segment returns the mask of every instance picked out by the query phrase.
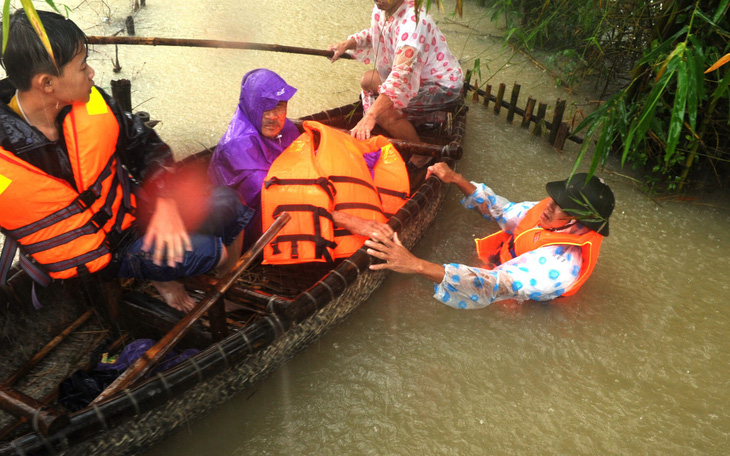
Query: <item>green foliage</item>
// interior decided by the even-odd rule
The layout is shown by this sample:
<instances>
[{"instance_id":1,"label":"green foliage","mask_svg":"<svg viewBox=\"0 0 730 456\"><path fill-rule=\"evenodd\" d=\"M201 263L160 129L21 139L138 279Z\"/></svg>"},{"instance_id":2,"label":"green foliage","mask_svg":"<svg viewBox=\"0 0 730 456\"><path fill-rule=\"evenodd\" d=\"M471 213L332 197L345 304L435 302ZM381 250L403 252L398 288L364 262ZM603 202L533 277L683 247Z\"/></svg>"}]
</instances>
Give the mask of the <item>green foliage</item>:
<instances>
[{"instance_id":1,"label":"green foliage","mask_svg":"<svg viewBox=\"0 0 730 456\"><path fill-rule=\"evenodd\" d=\"M706 75L705 70L730 50L729 0L713 1L671 0L664 2L646 2L639 0L590 1L578 0L495 0L492 4L493 17L508 17L506 37L525 47L540 46L554 49L550 62L565 71L560 83L571 84L587 76L593 76L605 82L605 90L621 75L630 74L630 82L611 96L579 125L574 133L586 136L573 170L591 153L590 173L595 172L607 159L611 151L620 154L622 164L630 163L634 168L644 170L651 188L680 189L689 180L710 174L719 185L724 185L730 172L730 122L729 65ZM516 14L521 14L522 20L517 25Z\"/></svg>"}]
</instances>

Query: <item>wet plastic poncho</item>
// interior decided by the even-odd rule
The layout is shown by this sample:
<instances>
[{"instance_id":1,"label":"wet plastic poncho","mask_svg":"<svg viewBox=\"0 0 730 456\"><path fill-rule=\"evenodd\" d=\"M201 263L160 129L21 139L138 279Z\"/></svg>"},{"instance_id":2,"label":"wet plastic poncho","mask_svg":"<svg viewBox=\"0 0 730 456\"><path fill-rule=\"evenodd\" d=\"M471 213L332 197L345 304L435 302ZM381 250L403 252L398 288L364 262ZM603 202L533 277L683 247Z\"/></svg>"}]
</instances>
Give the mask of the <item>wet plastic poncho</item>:
<instances>
[{"instance_id":1,"label":"wet plastic poncho","mask_svg":"<svg viewBox=\"0 0 730 456\"><path fill-rule=\"evenodd\" d=\"M265 111L273 109L279 101L290 99L296 91L274 72L266 69L257 69L246 74L243 78L238 106L227 130L219 142L213 155L209 167L209 175L214 184L227 186L236 190L243 198L245 204L256 211L251 223L247 226L245 240L256 241L252 237L260 235L260 226L261 186L272 162L299 136L299 131L293 123L287 119L281 133L274 139L265 138L261 133L262 118Z\"/></svg>"}]
</instances>

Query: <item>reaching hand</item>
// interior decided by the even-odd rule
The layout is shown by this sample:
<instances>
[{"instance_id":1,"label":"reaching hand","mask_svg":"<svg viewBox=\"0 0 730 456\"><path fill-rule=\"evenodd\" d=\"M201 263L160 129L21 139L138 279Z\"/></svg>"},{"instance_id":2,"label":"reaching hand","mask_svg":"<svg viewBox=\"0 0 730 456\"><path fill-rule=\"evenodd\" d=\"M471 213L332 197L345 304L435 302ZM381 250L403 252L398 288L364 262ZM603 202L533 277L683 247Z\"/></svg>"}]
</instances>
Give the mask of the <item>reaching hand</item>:
<instances>
[{"instance_id":1,"label":"reaching hand","mask_svg":"<svg viewBox=\"0 0 730 456\"><path fill-rule=\"evenodd\" d=\"M434 175L439 178L442 182L447 183L454 183L457 179L457 173L450 168L446 163L442 162L438 162L428 168L426 178L431 177L429 176Z\"/></svg>"},{"instance_id":2,"label":"reaching hand","mask_svg":"<svg viewBox=\"0 0 730 456\"><path fill-rule=\"evenodd\" d=\"M384 263L370 265L371 270L388 269L403 273L410 274L418 272L418 265L421 260L414 256L408 249L403 246L398 237L397 233L391 238L382 236L378 233L371 233L371 239L366 241L365 244L368 248L367 253L376 258L384 260Z\"/></svg>"},{"instance_id":3,"label":"reaching hand","mask_svg":"<svg viewBox=\"0 0 730 456\"><path fill-rule=\"evenodd\" d=\"M165 258L168 266L175 267L175 263L182 263L186 251L192 251L192 245L174 200L166 198L158 198L155 210L150 220L144 239L142 249L148 252L154 246L153 260L155 264L162 265Z\"/></svg>"},{"instance_id":4,"label":"reaching hand","mask_svg":"<svg viewBox=\"0 0 730 456\"><path fill-rule=\"evenodd\" d=\"M389 238L393 236L394 232L392 228L387 224L372 220L366 220L346 213L341 211L333 211L332 213L334 222L337 227L343 228L349 231L353 234L357 235L370 237L372 233L376 233L380 236Z\"/></svg>"},{"instance_id":5,"label":"reaching hand","mask_svg":"<svg viewBox=\"0 0 730 456\"><path fill-rule=\"evenodd\" d=\"M333 51L334 53L330 60L334 62L339 59L341 55L345 53L350 47L348 46L350 45L349 41L345 41L334 44L328 46L328 50Z\"/></svg>"},{"instance_id":6,"label":"reaching hand","mask_svg":"<svg viewBox=\"0 0 730 456\"><path fill-rule=\"evenodd\" d=\"M361 140L370 139L372 129L375 127L376 122L374 116L368 115L366 114L356 125L351 131L351 136L355 137Z\"/></svg>"}]
</instances>

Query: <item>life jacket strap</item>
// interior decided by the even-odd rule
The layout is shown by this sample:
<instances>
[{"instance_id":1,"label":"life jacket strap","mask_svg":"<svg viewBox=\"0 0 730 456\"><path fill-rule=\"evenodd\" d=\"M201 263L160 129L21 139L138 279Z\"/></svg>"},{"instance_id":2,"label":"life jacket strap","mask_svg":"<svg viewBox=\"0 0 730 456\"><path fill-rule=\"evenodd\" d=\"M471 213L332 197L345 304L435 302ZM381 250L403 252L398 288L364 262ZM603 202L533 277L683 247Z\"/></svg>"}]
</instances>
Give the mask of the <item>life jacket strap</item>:
<instances>
[{"instance_id":1,"label":"life jacket strap","mask_svg":"<svg viewBox=\"0 0 730 456\"><path fill-rule=\"evenodd\" d=\"M334 175L329 176L329 180L335 183L350 183L358 185L364 186L371 189L377 193L377 189L373 185L373 184L365 180L350 176Z\"/></svg>"},{"instance_id":2,"label":"life jacket strap","mask_svg":"<svg viewBox=\"0 0 730 456\"><path fill-rule=\"evenodd\" d=\"M94 183L86 190L82 192L66 207L37 221L13 230L8 230L8 234L16 239L21 239L40 230L53 225L72 216L87 210L101 195L102 183L109 177L112 172L112 162L116 156L112 156Z\"/></svg>"},{"instance_id":3,"label":"life jacket strap","mask_svg":"<svg viewBox=\"0 0 730 456\"><path fill-rule=\"evenodd\" d=\"M405 200L408 199L409 196L407 192L401 192L394 190L382 187L377 187L378 194L392 196Z\"/></svg>"},{"instance_id":4,"label":"life jacket strap","mask_svg":"<svg viewBox=\"0 0 730 456\"><path fill-rule=\"evenodd\" d=\"M277 217L282 212L308 212L312 213L313 221L314 234L298 234L280 235L276 237L271 243L273 250L273 254L280 254L281 252L278 246L278 242L292 242L292 248L291 254L293 259L298 259L298 241L304 241L313 242L315 246L315 258L322 258L329 262L333 261L328 249L333 249L337 246L335 242L325 239L322 235L319 219L324 217L334 223L331 213L326 209L318 206L303 204L290 204L288 205L280 205L276 207L273 213L273 217Z\"/></svg>"},{"instance_id":5,"label":"life jacket strap","mask_svg":"<svg viewBox=\"0 0 730 456\"><path fill-rule=\"evenodd\" d=\"M15 239L6 235L2 251L0 254L0 285L6 285L8 273L11 267L16 253L20 245ZM20 266L26 271L33 281L38 283L45 287L52 281L51 277L38 265L30 260L21 252L19 259ZM37 299L33 299L33 303L36 308L40 308L40 303L36 303Z\"/></svg>"},{"instance_id":6,"label":"life jacket strap","mask_svg":"<svg viewBox=\"0 0 730 456\"><path fill-rule=\"evenodd\" d=\"M366 203L354 202L349 202L347 203L339 203L334 206L334 210L336 211L350 209L365 209L383 214L383 209L377 206Z\"/></svg>"},{"instance_id":7,"label":"life jacket strap","mask_svg":"<svg viewBox=\"0 0 730 456\"><path fill-rule=\"evenodd\" d=\"M316 185L322 188L333 202L334 196L336 194L336 190L332 182L326 178L322 177L315 179L281 179L275 176L270 179L264 181L264 186L267 190L272 185Z\"/></svg>"},{"instance_id":8,"label":"life jacket strap","mask_svg":"<svg viewBox=\"0 0 730 456\"><path fill-rule=\"evenodd\" d=\"M49 239L35 243L24 245L24 250L28 253L32 254L47 250L69 242L82 236L95 233L105 226L108 221L112 218L112 207L117 194L118 182L116 174L112 181L112 185L107 197L105 204L96 214L94 214L86 224L74 230L69 231Z\"/></svg>"}]
</instances>

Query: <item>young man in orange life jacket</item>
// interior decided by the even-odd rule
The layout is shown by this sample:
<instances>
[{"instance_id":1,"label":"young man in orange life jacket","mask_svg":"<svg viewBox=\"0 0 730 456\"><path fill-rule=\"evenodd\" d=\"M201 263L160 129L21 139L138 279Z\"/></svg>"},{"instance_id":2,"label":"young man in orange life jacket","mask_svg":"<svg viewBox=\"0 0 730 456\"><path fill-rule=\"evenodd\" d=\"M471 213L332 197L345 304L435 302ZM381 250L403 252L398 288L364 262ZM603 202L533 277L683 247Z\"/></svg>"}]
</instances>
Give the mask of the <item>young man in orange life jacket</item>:
<instances>
[{"instance_id":1,"label":"young man in orange life jacket","mask_svg":"<svg viewBox=\"0 0 730 456\"><path fill-rule=\"evenodd\" d=\"M502 230L486 238L477 240L477 248L480 258L491 265L487 268L478 268L455 264L436 264L417 258L401 245L396 234L392 239L375 235L364 244L369 247L368 253L385 262L371 265L371 269L389 269L406 274L418 274L436 283L434 298L452 307L464 309L482 308L496 301L508 299L546 301L575 293L590 275L596 263L602 239L609 234L608 219L614 209L614 197L610 187L594 176L586 181L587 174L577 174L568 180L547 183L546 188L549 197L539 202L513 203L497 195L488 186L468 181L442 162L429 167L429 174L437 175L444 183L454 183L466 196L461 202L467 209L475 209L488 219L497 221Z\"/></svg>"},{"instance_id":2,"label":"young man in orange life jacket","mask_svg":"<svg viewBox=\"0 0 730 456\"><path fill-rule=\"evenodd\" d=\"M106 275L151 280L171 307L188 312L195 303L176 279L186 276L202 274L235 261L240 251L240 232L252 216L234 192L226 188L214 189L207 201L209 217L199 216L197 232L190 235L171 192L173 158L170 148L136 116L123 112L112 99L93 83L94 71L87 63L87 37L73 22L55 13L40 11L39 15L50 40L53 54L51 58L22 10L18 10L9 20L9 36L3 62L8 78L0 81L0 227L5 237L5 251L0 266L0 280L4 281L16 247L20 248L22 265L36 281L45 285L52 279L65 279L102 272ZM137 217L137 203L143 201L133 193L136 182L145 182L145 188L154 190L149 203L149 220L143 224ZM229 255L224 244L237 255Z\"/></svg>"}]
</instances>

